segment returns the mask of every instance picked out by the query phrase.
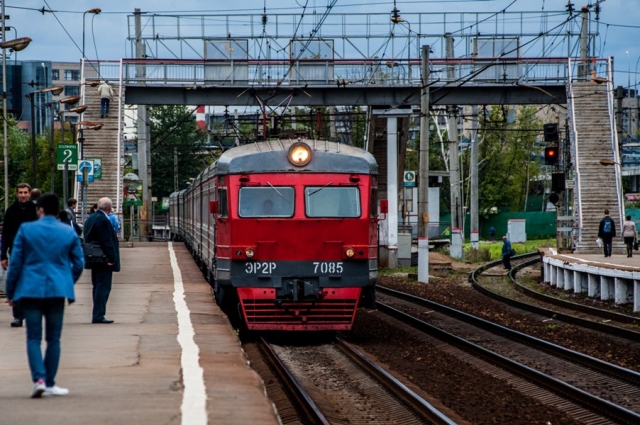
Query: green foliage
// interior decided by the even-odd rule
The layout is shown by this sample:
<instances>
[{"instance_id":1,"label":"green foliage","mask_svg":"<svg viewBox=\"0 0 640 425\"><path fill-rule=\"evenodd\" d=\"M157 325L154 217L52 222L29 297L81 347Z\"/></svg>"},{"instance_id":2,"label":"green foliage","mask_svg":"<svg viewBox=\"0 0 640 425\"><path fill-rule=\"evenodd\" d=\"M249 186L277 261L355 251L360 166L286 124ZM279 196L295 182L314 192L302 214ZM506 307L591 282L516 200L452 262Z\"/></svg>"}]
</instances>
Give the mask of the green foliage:
<instances>
[{"instance_id":1,"label":"green foliage","mask_svg":"<svg viewBox=\"0 0 640 425\"><path fill-rule=\"evenodd\" d=\"M530 129L542 128L542 123L535 117L536 109L532 107L521 107L518 111L516 121L510 122L508 118L512 111L501 107L493 107L490 114L481 118L481 141L479 149L479 211L487 211L494 206L503 211L521 211L525 204L531 185L531 177L539 175L541 166L539 162L532 160L538 152L539 148L536 144L537 134Z\"/></svg>"},{"instance_id":2,"label":"green foliage","mask_svg":"<svg viewBox=\"0 0 640 425\"><path fill-rule=\"evenodd\" d=\"M476 249L470 247L469 249L465 250L465 260L472 263L485 263L491 261L491 250L487 247L480 247Z\"/></svg>"},{"instance_id":3,"label":"green foliage","mask_svg":"<svg viewBox=\"0 0 640 425\"><path fill-rule=\"evenodd\" d=\"M516 251L516 255L534 252L543 247L556 247L556 239L542 239L540 240L533 240L523 243L512 243L512 248ZM502 241L498 241L487 244L482 244L480 249L487 248L490 252L490 260L496 260L501 258L502 254ZM465 246L470 248L470 244L465 244Z\"/></svg>"},{"instance_id":4,"label":"green foliage","mask_svg":"<svg viewBox=\"0 0 640 425\"><path fill-rule=\"evenodd\" d=\"M32 136L18 128L15 121L10 118L8 122L8 154L9 204L16 200L15 188L19 183L25 182L33 186L33 169L32 160L33 156L32 141ZM36 147L35 151L37 174L36 186L44 193L52 191L50 180L52 166L55 166L55 156L54 163L51 162L51 137L50 129L46 128L42 135L37 135L35 141ZM56 194L61 194L62 190L61 179L61 173L56 170L54 175L56 182L56 187L52 189ZM54 135L54 148L60 141L60 135L58 131Z\"/></svg>"},{"instance_id":5,"label":"green foliage","mask_svg":"<svg viewBox=\"0 0 640 425\"><path fill-rule=\"evenodd\" d=\"M196 123L192 117L192 110L184 106L167 105L150 108L151 159L152 179L152 193L159 200L170 195L175 189L174 184L175 168L174 159L177 153L177 164L178 190L184 189L188 184L191 178L194 178L208 166L214 160L204 148L206 139L206 135L199 131ZM161 202L157 202L156 207L158 214L160 212Z\"/></svg>"}]
</instances>

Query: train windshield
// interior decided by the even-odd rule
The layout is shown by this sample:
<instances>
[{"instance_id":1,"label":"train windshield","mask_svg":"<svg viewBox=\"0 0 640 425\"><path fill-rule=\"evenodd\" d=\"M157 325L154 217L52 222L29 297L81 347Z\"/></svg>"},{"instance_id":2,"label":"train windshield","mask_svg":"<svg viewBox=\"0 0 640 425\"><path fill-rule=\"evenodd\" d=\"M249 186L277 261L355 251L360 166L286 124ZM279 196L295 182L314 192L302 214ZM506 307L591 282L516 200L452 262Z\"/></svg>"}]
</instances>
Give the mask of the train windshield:
<instances>
[{"instance_id":1,"label":"train windshield","mask_svg":"<svg viewBox=\"0 0 640 425\"><path fill-rule=\"evenodd\" d=\"M293 217L294 211L294 187L272 186L270 187L244 187L240 189L239 196L239 216L245 218L268 217Z\"/></svg>"},{"instance_id":2,"label":"train windshield","mask_svg":"<svg viewBox=\"0 0 640 425\"><path fill-rule=\"evenodd\" d=\"M321 187L305 187L305 210L307 217L344 218L355 218L360 217L361 213L360 190L356 187L319 186Z\"/></svg>"}]
</instances>

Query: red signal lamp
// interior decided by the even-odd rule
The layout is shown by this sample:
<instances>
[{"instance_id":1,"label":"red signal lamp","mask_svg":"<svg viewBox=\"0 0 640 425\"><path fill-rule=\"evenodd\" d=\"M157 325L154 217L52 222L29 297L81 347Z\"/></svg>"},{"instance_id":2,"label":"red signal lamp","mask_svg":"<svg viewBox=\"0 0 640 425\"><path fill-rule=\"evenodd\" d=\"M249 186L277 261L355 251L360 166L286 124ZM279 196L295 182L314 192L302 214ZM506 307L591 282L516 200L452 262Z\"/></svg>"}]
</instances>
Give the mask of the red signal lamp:
<instances>
[{"instance_id":1,"label":"red signal lamp","mask_svg":"<svg viewBox=\"0 0 640 425\"><path fill-rule=\"evenodd\" d=\"M549 147L545 147L544 153L545 163L547 165L556 165L558 161L559 153L559 148L556 146L553 146Z\"/></svg>"}]
</instances>

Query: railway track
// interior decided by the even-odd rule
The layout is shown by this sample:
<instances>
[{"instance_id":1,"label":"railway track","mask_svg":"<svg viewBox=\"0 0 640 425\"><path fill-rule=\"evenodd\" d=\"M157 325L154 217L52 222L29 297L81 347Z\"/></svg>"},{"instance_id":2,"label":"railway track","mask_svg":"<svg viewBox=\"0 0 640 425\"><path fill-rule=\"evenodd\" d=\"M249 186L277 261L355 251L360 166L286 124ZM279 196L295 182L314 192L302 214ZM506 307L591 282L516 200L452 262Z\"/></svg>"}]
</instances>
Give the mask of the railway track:
<instances>
[{"instance_id":1,"label":"railway track","mask_svg":"<svg viewBox=\"0 0 640 425\"><path fill-rule=\"evenodd\" d=\"M469 276L469 281L474 289L491 298L519 309L609 335L614 335L631 341L640 342L640 332L624 326L632 325L636 326L640 325L640 318L572 302L537 292L519 283L516 278L518 272L525 268L540 263L540 258L536 252L515 257L514 264L510 273L503 276L492 276L488 278L482 278L482 273L490 269L501 265L500 261L491 262L473 271ZM533 302L523 302L500 294L491 289L495 280L502 281L507 278L516 291L530 298ZM546 307L554 307L553 310Z\"/></svg>"},{"instance_id":2,"label":"railway track","mask_svg":"<svg viewBox=\"0 0 640 425\"><path fill-rule=\"evenodd\" d=\"M284 423L325 424L386 424L391 423L414 424L451 424L455 423L381 368L344 341L338 338L329 343L318 345L274 345L262 338L255 344L269 368L275 376L287 397L291 407L276 399L282 399L281 395L270 395L275 402Z\"/></svg>"},{"instance_id":3,"label":"railway track","mask_svg":"<svg viewBox=\"0 0 640 425\"><path fill-rule=\"evenodd\" d=\"M536 385L520 385L527 392L548 404L553 404L573 417L587 423L640 423L640 374L527 335L487 321L449 307L407 294L383 288L378 288L378 309L387 314L469 353L478 359L495 365L513 375L505 379L515 381L514 375Z\"/></svg>"}]
</instances>

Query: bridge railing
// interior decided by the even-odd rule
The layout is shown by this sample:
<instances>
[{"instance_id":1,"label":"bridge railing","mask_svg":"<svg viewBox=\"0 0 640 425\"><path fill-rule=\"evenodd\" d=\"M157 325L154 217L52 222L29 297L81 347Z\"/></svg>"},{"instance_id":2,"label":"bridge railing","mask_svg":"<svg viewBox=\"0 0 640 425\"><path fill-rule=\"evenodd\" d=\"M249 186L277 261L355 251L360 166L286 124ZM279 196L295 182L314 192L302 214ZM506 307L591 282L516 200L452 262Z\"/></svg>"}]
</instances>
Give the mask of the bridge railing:
<instances>
[{"instance_id":1,"label":"bridge railing","mask_svg":"<svg viewBox=\"0 0 640 425\"><path fill-rule=\"evenodd\" d=\"M85 80L100 79L119 80L121 74L124 83L130 85L149 85L160 84L183 85L264 86L346 85L370 86L374 85L393 86L420 86L421 62L416 59L405 59L387 60L375 58L364 60L325 60L321 59L287 60L217 60L125 59L118 61L85 61ZM565 84L569 77L568 60L564 57L552 58L530 58L430 59L431 81L453 84L521 84L552 85ZM606 74L606 59L591 59L589 67L599 75ZM453 69L453 77L448 77L450 69Z\"/></svg>"}]
</instances>

